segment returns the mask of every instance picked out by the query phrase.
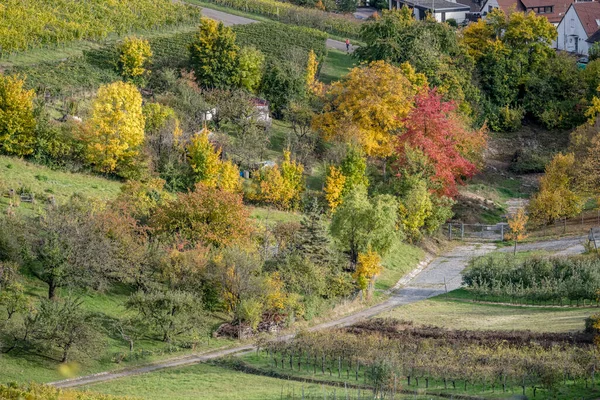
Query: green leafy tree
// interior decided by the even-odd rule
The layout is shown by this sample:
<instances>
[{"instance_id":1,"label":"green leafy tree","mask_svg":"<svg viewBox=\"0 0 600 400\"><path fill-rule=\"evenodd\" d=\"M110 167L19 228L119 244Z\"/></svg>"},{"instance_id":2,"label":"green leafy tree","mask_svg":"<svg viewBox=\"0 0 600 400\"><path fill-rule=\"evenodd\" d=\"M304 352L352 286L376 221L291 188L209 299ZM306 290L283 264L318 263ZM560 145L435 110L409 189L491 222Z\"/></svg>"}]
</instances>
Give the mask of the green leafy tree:
<instances>
[{"instance_id":1,"label":"green leafy tree","mask_svg":"<svg viewBox=\"0 0 600 400\"><path fill-rule=\"evenodd\" d=\"M24 80L17 76L8 76L0 74L0 150L2 153L20 156L24 156L33 153L35 141L35 129L36 125L34 114L33 101L35 97L34 90L24 90Z\"/></svg>"},{"instance_id":2,"label":"green leafy tree","mask_svg":"<svg viewBox=\"0 0 600 400\"><path fill-rule=\"evenodd\" d=\"M330 239L324 219L323 211L316 198L312 198L307 205L301 222L301 226L298 235L298 249L303 256L309 258L312 262L317 263L324 262L330 258L330 251L329 249Z\"/></svg>"},{"instance_id":3,"label":"green leafy tree","mask_svg":"<svg viewBox=\"0 0 600 400\"><path fill-rule=\"evenodd\" d=\"M295 64L291 62L271 61L267 64L260 88L260 92L264 94L265 98L269 101L271 110L276 117L282 117L284 110L290 106L293 102L302 100L307 94L306 80L303 71Z\"/></svg>"},{"instance_id":4,"label":"green leafy tree","mask_svg":"<svg viewBox=\"0 0 600 400\"><path fill-rule=\"evenodd\" d=\"M221 88L228 87L232 85L238 73L238 54L239 48L235 42L236 36L232 29L224 26L223 22L217 22L207 18L202 18L200 24L199 30L189 47L190 55L190 64L194 72L198 84L203 87L214 88Z\"/></svg>"},{"instance_id":5,"label":"green leafy tree","mask_svg":"<svg viewBox=\"0 0 600 400\"><path fill-rule=\"evenodd\" d=\"M203 331L203 326L206 322L206 318L201 302L193 294L177 290L170 290L166 291L156 291L146 292L140 291L134 294L127 300L126 307L137 313L137 323L145 328L149 334L158 338L164 342L170 342L184 335L190 336L199 331Z\"/></svg>"},{"instance_id":6,"label":"green leafy tree","mask_svg":"<svg viewBox=\"0 0 600 400\"><path fill-rule=\"evenodd\" d=\"M238 54L238 63L236 81L236 85L251 92L255 92L259 87L262 77L265 58L262 52L253 47L243 47Z\"/></svg>"},{"instance_id":7,"label":"green leafy tree","mask_svg":"<svg viewBox=\"0 0 600 400\"><path fill-rule=\"evenodd\" d=\"M345 196L342 204L338 207L333 215L330 229L332 235L339 245L349 256L353 269L358 260L358 254L366 251L370 247L374 251L384 254L390 248L394 240L398 238L396 226L398 202L390 195L382 195L369 199L365 186L357 186Z\"/></svg>"},{"instance_id":8,"label":"green leafy tree","mask_svg":"<svg viewBox=\"0 0 600 400\"><path fill-rule=\"evenodd\" d=\"M421 239L422 235L422 229L425 225L427 220L433 213L433 209L434 205L427 184L424 180L413 180L411 187L406 194L400 201L399 210L399 219L405 234L411 242L415 242Z\"/></svg>"}]
</instances>

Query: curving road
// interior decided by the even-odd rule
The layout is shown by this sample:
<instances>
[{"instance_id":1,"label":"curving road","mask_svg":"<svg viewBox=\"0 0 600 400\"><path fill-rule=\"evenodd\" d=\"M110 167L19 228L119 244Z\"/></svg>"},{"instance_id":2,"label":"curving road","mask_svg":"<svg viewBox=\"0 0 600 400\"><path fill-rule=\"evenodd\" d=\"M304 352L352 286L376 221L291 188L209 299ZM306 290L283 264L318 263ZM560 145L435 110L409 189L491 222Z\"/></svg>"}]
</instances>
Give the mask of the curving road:
<instances>
[{"instance_id":1,"label":"curving road","mask_svg":"<svg viewBox=\"0 0 600 400\"><path fill-rule=\"evenodd\" d=\"M309 329L313 331L336 327L342 327L351 325L361 320L369 318L396 307L420 301L459 288L462 280L461 273L470 260L474 257L483 255L496 249L494 244L467 243L458 246L451 250L433 259L427 264L423 264L399 281L399 287L392 291L389 298L377 305L339 319L320 324ZM254 345L246 345L233 348L180 357L139 367L113 372L107 372L66 380L49 383L57 388L70 388L112 380L124 377L152 372L157 370L195 364L222 357L254 349ZM581 238L565 238L559 240L531 243L521 246L519 250L524 251L540 249L554 251L558 254L577 254L582 252ZM289 340L294 334L281 336L276 340ZM507 248L499 251L511 251Z\"/></svg>"}]
</instances>

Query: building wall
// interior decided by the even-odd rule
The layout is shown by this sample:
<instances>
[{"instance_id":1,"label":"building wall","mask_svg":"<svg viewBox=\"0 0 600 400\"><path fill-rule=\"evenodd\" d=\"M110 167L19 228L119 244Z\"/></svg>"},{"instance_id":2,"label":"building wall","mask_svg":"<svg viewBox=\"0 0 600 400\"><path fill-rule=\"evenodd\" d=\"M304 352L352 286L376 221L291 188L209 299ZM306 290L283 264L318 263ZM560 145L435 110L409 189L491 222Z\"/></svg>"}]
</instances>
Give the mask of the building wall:
<instances>
[{"instance_id":1,"label":"building wall","mask_svg":"<svg viewBox=\"0 0 600 400\"><path fill-rule=\"evenodd\" d=\"M458 24L462 23L466 18L466 11L460 11L458 12L445 12L445 20L451 19L455 19ZM442 12L436 12L435 14L435 18L438 22L442 22Z\"/></svg>"},{"instance_id":2,"label":"building wall","mask_svg":"<svg viewBox=\"0 0 600 400\"><path fill-rule=\"evenodd\" d=\"M572 53L588 55L589 43L585 41L588 38L583 26L580 21L574 8L571 6L558 26L557 30L558 32L558 36L556 44L556 48L560 50L564 50Z\"/></svg>"},{"instance_id":3,"label":"building wall","mask_svg":"<svg viewBox=\"0 0 600 400\"><path fill-rule=\"evenodd\" d=\"M497 0L488 0L484 2L481 9L481 13L489 13L491 9L497 8L501 8L500 7L497 1Z\"/></svg>"}]
</instances>

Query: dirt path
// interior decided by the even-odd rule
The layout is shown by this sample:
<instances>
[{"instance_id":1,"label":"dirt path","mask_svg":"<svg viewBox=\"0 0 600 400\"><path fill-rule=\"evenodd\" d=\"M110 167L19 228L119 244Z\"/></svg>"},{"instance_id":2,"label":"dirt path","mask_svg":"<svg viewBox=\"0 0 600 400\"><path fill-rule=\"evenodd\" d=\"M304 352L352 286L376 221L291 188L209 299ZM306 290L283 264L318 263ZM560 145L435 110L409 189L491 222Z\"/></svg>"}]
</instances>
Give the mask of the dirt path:
<instances>
[{"instance_id":1,"label":"dirt path","mask_svg":"<svg viewBox=\"0 0 600 400\"><path fill-rule=\"evenodd\" d=\"M495 245L489 243L485 244L472 243L458 246L452 250L435 258L424 268L418 273L410 273L405 280L406 285L392 292L390 297L383 302L377 305L339 319L323 323L310 328L311 332L328 328L349 326L361 320L369 318L396 307L416 302L459 288L461 284L461 273L471 258L482 255L495 250ZM66 380L50 383L50 385L61 388L77 387L155 371L161 369L177 367L194 364L254 349L253 345L246 345L223 350L219 350L200 354L185 356L144 366L113 372L107 372ZM567 255L578 253L580 238L566 238L558 240L523 245L520 250L544 249L561 252L568 251ZM276 340L287 340L293 338L294 334L279 336Z\"/></svg>"}]
</instances>

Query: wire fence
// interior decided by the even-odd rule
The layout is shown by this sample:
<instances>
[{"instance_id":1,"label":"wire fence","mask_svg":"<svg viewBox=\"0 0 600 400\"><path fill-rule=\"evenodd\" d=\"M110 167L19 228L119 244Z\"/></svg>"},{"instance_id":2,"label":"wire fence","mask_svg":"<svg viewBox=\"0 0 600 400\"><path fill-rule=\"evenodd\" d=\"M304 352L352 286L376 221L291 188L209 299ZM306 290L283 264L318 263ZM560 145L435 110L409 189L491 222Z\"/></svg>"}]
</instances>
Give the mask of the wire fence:
<instances>
[{"instance_id":1,"label":"wire fence","mask_svg":"<svg viewBox=\"0 0 600 400\"><path fill-rule=\"evenodd\" d=\"M506 233L509 231L508 224L504 223L494 224L496 225L476 224L466 224L458 222L452 222L447 224L445 231L445 233L449 240L472 240L495 241L503 241Z\"/></svg>"}]
</instances>

